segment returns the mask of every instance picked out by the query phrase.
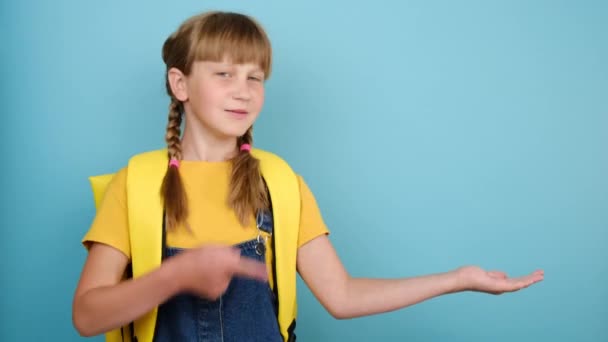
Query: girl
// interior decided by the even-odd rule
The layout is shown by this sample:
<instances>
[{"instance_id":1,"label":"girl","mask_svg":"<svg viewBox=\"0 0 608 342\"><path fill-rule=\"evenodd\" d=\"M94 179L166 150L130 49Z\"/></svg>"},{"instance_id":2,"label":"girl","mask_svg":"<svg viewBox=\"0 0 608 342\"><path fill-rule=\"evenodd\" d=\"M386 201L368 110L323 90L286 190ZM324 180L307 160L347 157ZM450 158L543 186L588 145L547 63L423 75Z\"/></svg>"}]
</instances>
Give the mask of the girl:
<instances>
[{"instance_id":1,"label":"girl","mask_svg":"<svg viewBox=\"0 0 608 342\"><path fill-rule=\"evenodd\" d=\"M264 100L264 84L271 70L271 45L263 29L251 18L237 13L209 12L188 19L165 41L162 52L166 68L166 86L170 101L166 139L167 149L162 151L162 173L139 188L152 190L150 197L131 190L142 177L136 177L135 162L119 171L109 185L93 223L83 241L89 252L73 301L73 322L80 335L91 336L112 331L135 322L135 329L123 330L120 338L148 341L295 341L295 269L328 312L340 319L376 314L403 308L440 295L468 290L496 294L518 290L544 279L542 270L520 278L508 278L504 273L467 266L444 273L405 279L367 279L350 277L335 252L313 196L303 179L295 174L295 187L277 186L276 178L290 173L263 171L279 157L251 149L252 126L261 111ZM137 244L157 233L152 222L144 232L133 233L133 227L141 224L133 217L134 207L151 204L143 209L152 213L157 202L163 227L162 262L142 272L136 264L142 255L153 255L156 249ZM295 225L285 224L289 209L279 195L280 191L298 194L299 217ZM283 241L290 233L295 237L291 248ZM126 278L122 275L132 270L139 274ZM152 157L147 153L140 161ZM183 135L180 127L185 118Z\"/></svg>"}]
</instances>

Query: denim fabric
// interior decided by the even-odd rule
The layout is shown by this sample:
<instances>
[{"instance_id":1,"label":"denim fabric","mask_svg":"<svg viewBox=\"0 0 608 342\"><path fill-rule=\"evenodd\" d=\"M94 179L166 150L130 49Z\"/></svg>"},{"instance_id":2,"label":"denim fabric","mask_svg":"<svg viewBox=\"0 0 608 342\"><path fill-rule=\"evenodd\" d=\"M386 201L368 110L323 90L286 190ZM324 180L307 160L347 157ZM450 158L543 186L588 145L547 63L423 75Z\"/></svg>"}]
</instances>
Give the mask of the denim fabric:
<instances>
[{"instance_id":1,"label":"denim fabric","mask_svg":"<svg viewBox=\"0 0 608 342\"><path fill-rule=\"evenodd\" d=\"M280 334L276 314L276 298L268 283L240 277L233 277L226 291L218 300L212 301L187 293L180 294L170 299L159 307L154 341L159 342L179 341L188 342L220 342L252 341L279 342L283 340ZM261 255L255 250L259 239L255 239L236 245L241 251L242 256L265 262L265 248ZM269 213L257 214L257 222L260 229L272 234L273 225L272 217ZM179 253L182 249L169 247L165 249L167 259Z\"/></svg>"}]
</instances>

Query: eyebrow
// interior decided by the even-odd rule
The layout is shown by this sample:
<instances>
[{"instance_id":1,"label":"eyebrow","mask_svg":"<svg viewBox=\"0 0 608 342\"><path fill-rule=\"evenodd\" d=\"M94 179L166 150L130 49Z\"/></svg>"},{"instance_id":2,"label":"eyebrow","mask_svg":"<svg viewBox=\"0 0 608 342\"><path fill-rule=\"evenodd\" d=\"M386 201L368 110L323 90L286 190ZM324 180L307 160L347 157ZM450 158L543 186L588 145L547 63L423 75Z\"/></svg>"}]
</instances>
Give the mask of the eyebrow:
<instances>
[{"instance_id":1,"label":"eyebrow","mask_svg":"<svg viewBox=\"0 0 608 342\"><path fill-rule=\"evenodd\" d=\"M228 68L235 67L238 65L242 65L244 64L236 63L216 62L211 62L215 64L214 67L224 68ZM247 71L250 73L260 73L264 75L265 75L264 69L257 65L250 70ZM246 63L248 64L255 65L252 63Z\"/></svg>"}]
</instances>

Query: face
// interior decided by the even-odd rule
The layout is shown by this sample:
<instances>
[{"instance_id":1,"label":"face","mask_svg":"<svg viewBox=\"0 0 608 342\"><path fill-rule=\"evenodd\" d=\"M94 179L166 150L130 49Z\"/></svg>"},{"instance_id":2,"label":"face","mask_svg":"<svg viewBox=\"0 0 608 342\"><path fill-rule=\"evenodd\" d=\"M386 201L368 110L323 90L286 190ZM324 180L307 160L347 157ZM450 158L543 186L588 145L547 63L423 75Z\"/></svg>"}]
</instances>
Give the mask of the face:
<instances>
[{"instance_id":1,"label":"face","mask_svg":"<svg viewBox=\"0 0 608 342\"><path fill-rule=\"evenodd\" d=\"M251 127L261 111L264 100L264 71L256 64L233 64L225 62L196 61L189 76L175 75L177 73L182 74L178 69L171 69L168 77L177 79L176 83L171 81L175 97L184 103L187 123L192 127L193 121L206 134L214 134L218 139L235 138L241 136Z\"/></svg>"}]
</instances>

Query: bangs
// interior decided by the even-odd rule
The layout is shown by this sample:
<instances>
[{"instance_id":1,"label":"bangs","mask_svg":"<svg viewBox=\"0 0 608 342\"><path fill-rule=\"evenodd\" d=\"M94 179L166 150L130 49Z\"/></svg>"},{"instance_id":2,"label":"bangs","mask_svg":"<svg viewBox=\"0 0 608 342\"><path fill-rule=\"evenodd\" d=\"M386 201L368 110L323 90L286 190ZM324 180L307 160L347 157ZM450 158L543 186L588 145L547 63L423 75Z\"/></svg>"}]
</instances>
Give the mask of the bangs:
<instances>
[{"instance_id":1,"label":"bangs","mask_svg":"<svg viewBox=\"0 0 608 342\"><path fill-rule=\"evenodd\" d=\"M221 15L212 16L198 28L197 32L191 32L198 35L197 39L193 39L193 43L196 44L191 51L194 53L194 60L201 61L221 62L226 59L232 63L239 64L245 64L249 63L258 65L264 72L266 80L269 76L271 67L271 46L268 38L260 26L251 19L243 15L231 13L225 13Z\"/></svg>"}]
</instances>

